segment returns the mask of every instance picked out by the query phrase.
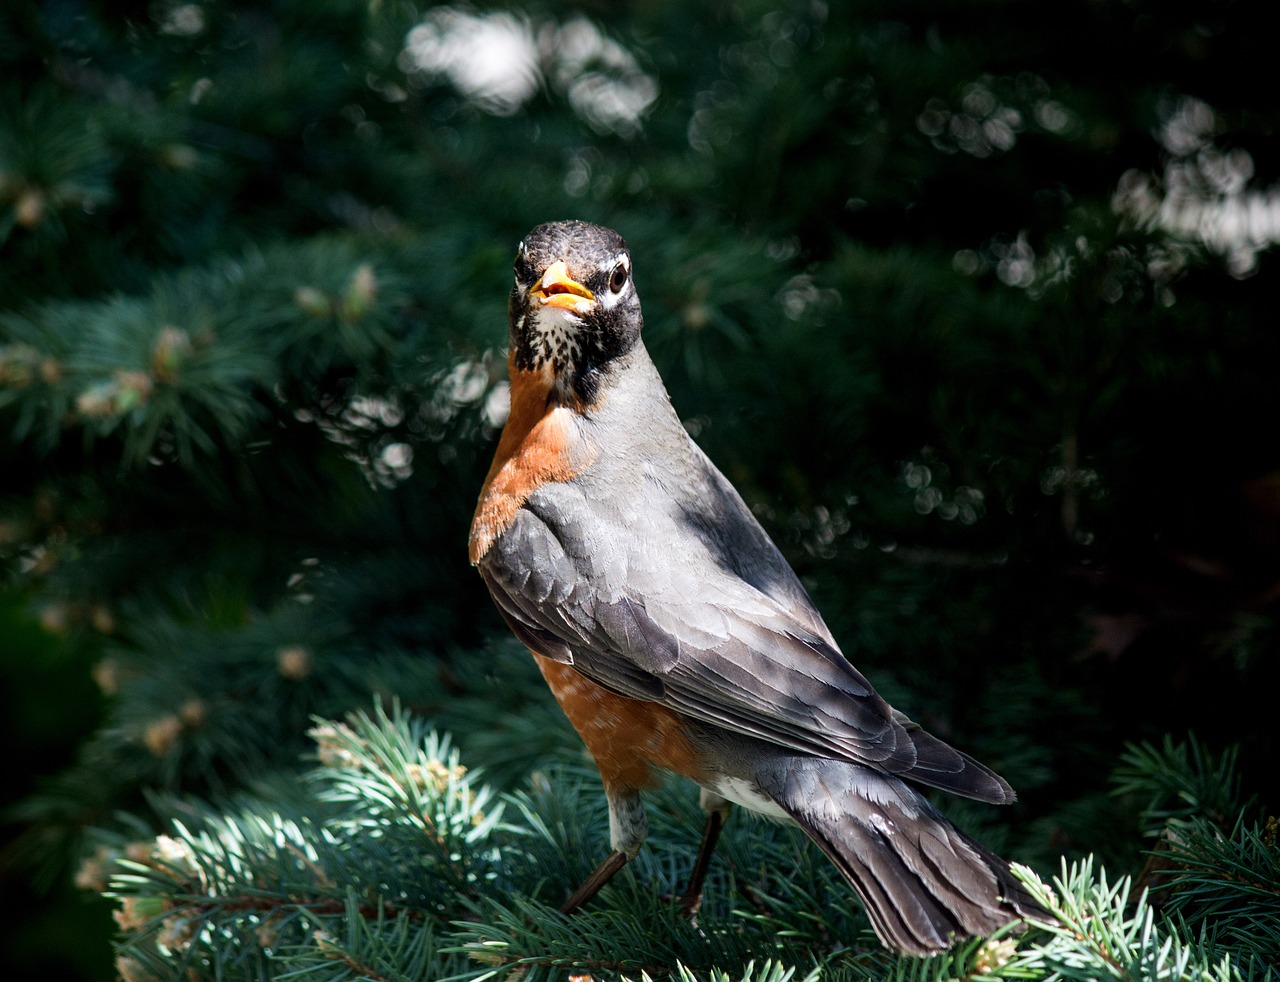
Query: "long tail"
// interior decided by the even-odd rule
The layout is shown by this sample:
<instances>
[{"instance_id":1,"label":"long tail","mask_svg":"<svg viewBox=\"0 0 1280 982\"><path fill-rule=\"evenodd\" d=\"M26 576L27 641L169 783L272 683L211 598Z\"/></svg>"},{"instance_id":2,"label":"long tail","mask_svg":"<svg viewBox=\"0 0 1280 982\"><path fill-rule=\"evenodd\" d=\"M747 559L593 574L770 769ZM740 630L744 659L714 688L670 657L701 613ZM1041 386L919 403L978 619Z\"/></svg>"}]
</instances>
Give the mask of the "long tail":
<instances>
[{"instance_id":1,"label":"long tail","mask_svg":"<svg viewBox=\"0 0 1280 982\"><path fill-rule=\"evenodd\" d=\"M963 938L987 935L1025 915L1034 917L1042 910L1012 875L1009 864L956 828L923 797L903 781L852 763L815 758L792 757L775 759L757 776L758 786L788 813L837 865L861 898L878 937L888 947L923 956L944 950Z\"/></svg>"}]
</instances>

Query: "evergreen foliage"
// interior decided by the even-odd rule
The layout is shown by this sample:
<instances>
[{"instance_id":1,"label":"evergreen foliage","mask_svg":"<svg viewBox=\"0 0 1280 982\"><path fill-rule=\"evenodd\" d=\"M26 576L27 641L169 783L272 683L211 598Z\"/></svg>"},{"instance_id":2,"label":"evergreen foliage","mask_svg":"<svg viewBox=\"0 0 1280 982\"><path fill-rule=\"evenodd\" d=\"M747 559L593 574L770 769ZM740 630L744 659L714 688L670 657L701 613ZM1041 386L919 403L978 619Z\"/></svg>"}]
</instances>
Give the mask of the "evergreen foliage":
<instances>
[{"instance_id":1,"label":"evergreen foliage","mask_svg":"<svg viewBox=\"0 0 1280 982\"><path fill-rule=\"evenodd\" d=\"M0 5L0 725L22 762L6 785L0 887L21 911L0 941L14 977L109 976L104 909L42 898L72 876L117 898L120 971L126 978L572 977L731 980L1168 977L1263 978L1280 959L1276 826L1277 560L1280 556L1280 444L1269 437L1280 348L1270 293L1280 158L1267 12L1250 5L801 3L422 5L400 0L57 0ZM534 223L571 216L616 226L632 246L648 344L688 428L738 487L797 568L847 653L895 705L1004 774L1021 794L1014 809L940 803L990 846L1053 879L1054 923L919 963L881 953L837 873L793 831L736 817L726 831L696 926L665 902L686 877L701 824L692 790L676 782L655 792L650 843L596 904L567 922L553 908L604 853L607 821L595 771L465 562L465 532L505 409L505 301L515 243ZM97 968L70 960L98 931ZM398 699L406 711L347 716Z\"/></svg>"},{"instance_id":2,"label":"evergreen foliage","mask_svg":"<svg viewBox=\"0 0 1280 982\"><path fill-rule=\"evenodd\" d=\"M123 937L118 965L125 979L208 977L259 979L409 979L578 978L660 978L786 982L787 978L937 980L957 978L1234 980L1269 977L1278 931L1274 907L1280 880L1274 840L1236 827L1228 837L1203 818L1168 856L1169 882L1152 895L1125 876L1114 880L1090 858L1064 867L1049 886L1024 866L1017 869L1050 917L1025 932L967 943L936 959L892 958L867 943L871 931L830 866L795 831L739 817L729 828L727 846L696 921L685 918L674 901L696 847L697 822L689 789L669 784L656 794L655 822L648 850L590 909L568 919L554 909L608 844L598 782L578 760L552 758L529 792L497 793L464 767L449 741L397 708L312 727L318 762L297 786L216 802L169 798L154 803L168 832L148 841L117 835L100 844L82 878L109 880ZM1163 787L1211 782L1217 763L1179 748L1162 755L1148 747L1137 749L1125 786L1166 804Z\"/></svg>"}]
</instances>

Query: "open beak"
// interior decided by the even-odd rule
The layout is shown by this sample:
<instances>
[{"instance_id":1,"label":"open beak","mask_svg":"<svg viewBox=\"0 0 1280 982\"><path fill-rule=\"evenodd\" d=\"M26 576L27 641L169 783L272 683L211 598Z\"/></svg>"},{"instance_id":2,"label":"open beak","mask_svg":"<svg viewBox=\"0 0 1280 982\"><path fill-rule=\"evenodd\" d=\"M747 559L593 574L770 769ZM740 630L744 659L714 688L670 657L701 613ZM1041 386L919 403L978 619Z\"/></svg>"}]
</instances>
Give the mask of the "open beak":
<instances>
[{"instance_id":1,"label":"open beak","mask_svg":"<svg viewBox=\"0 0 1280 982\"><path fill-rule=\"evenodd\" d=\"M545 305L554 306L578 312L584 312L594 301L594 295L590 290L570 277L565 262L557 259L546 271L540 282L530 290L530 297Z\"/></svg>"}]
</instances>

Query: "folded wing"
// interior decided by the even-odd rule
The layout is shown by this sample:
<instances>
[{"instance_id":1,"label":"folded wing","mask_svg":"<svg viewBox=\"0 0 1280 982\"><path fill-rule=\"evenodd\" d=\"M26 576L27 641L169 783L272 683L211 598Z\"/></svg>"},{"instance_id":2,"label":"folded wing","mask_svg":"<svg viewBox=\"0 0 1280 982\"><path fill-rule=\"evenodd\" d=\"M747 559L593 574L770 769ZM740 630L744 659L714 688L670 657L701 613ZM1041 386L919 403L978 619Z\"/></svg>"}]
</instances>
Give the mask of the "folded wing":
<instances>
[{"instance_id":1,"label":"folded wing","mask_svg":"<svg viewBox=\"0 0 1280 982\"><path fill-rule=\"evenodd\" d=\"M773 598L720 564L652 549L644 553L600 548L582 557L533 509L525 508L481 563L482 573L505 619L524 644L546 657L569 664L593 680L622 695L660 703L692 719L766 741L795 752L851 761L984 801L1004 804L1015 797L1006 782L987 768L935 738L891 708L833 644L810 628L822 622L810 604L798 617ZM601 569L601 563L619 565L618 570Z\"/></svg>"}]
</instances>

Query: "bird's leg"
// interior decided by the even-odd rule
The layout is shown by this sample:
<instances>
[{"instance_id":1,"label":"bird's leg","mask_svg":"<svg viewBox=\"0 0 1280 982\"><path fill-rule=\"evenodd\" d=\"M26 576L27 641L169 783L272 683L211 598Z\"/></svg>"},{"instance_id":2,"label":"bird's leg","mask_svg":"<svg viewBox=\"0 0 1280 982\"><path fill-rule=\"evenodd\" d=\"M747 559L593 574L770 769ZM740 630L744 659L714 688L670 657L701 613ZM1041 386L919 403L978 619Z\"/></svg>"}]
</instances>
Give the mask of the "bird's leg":
<instances>
[{"instance_id":1,"label":"bird's leg","mask_svg":"<svg viewBox=\"0 0 1280 982\"><path fill-rule=\"evenodd\" d=\"M560 912L567 915L573 914L576 910L595 896L598 892L626 863L629 857L624 852L614 851L595 869L559 908Z\"/></svg>"},{"instance_id":2,"label":"bird's leg","mask_svg":"<svg viewBox=\"0 0 1280 982\"><path fill-rule=\"evenodd\" d=\"M560 907L561 913L571 914L595 896L629 860L637 854L648 833L648 828L639 793L634 789L606 789L606 797L609 809L611 853L583 882Z\"/></svg>"},{"instance_id":3,"label":"bird's leg","mask_svg":"<svg viewBox=\"0 0 1280 982\"><path fill-rule=\"evenodd\" d=\"M698 856L691 874L689 883L681 899L681 908L686 915L692 917L696 915L701 904L703 884L722 828L731 810L731 803L713 792L703 788L700 795L700 805L708 816Z\"/></svg>"}]
</instances>

